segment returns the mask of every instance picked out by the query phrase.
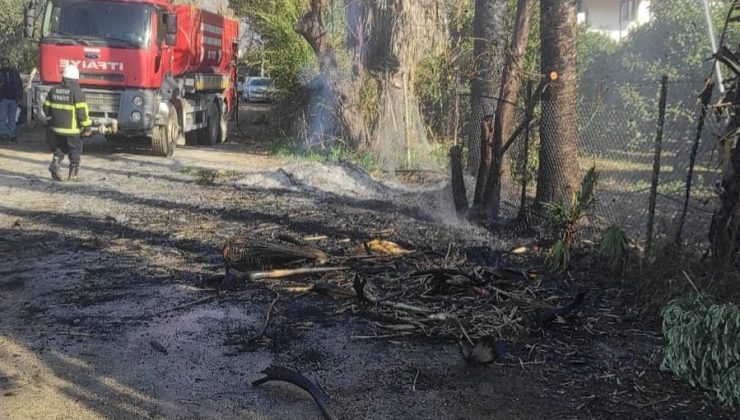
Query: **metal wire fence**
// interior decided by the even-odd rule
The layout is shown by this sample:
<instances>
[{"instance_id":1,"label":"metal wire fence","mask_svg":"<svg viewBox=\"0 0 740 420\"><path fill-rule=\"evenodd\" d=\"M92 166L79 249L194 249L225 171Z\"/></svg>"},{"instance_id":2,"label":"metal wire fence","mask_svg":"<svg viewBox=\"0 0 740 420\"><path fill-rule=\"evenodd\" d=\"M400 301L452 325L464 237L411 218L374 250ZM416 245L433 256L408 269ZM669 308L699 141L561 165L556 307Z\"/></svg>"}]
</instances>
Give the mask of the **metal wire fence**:
<instances>
[{"instance_id":1,"label":"metal wire fence","mask_svg":"<svg viewBox=\"0 0 740 420\"><path fill-rule=\"evenodd\" d=\"M565 168L577 167L580 175L594 165L600 174L597 190L597 200L591 213L590 226L617 225L637 240L645 241L648 222L656 144L661 84L659 80L617 84L581 85L576 113L564 122L560 112L556 121L553 115L543 115L542 110L553 107L539 107L531 126L527 146L524 138L519 138L506 154L502 187L502 217L515 217L520 207L522 187L526 181L525 200L530 204L536 195L536 177L539 166L539 136L545 130L578 127L577 161L553 161L551 170L559 173ZM721 177L721 153L717 148L718 140L725 125L720 114L709 112L697 144L696 139L701 107L698 98L704 86L704 81L668 81L664 128L654 218L656 242L675 240L684 205L688 205L681 239L694 244L706 240L712 213L718 204L716 186ZM481 109L470 109L466 125L480 126L485 114ZM691 188L687 198L687 183L695 144L696 146ZM480 147L480 136L469 136L467 144L470 149ZM514 125L523 118L523 100Z\"/></svg>"}]
</instances>

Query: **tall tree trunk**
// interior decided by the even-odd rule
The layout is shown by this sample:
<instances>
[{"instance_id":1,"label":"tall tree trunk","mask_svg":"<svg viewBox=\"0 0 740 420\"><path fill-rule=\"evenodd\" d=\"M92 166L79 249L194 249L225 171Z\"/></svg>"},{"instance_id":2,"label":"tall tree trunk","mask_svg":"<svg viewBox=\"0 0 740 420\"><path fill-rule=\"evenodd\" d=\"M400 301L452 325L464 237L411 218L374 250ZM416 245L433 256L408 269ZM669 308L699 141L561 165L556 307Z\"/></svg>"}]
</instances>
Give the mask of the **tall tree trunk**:
<instances>
[{"instance_id":1,"label":"tall tree trunk","mask_svg":"<svg viewBox=\"0 0 740 420\"><path fill-rule=\"evenodd\" d=\"M312 48L317 57L320 70L324 77L327 85L334 97L334 106L338 118L342 125L341 130L350 147L357 148L367 143L368 139L368 132L359 105L360 101L358 91L350 81L342 77L339 71L335 52L330 39L330 33L325 26L322 15L326 7L328 0L311 0L311 8L295 25L295 31L303 36Z\"/></svg>"},{"instance_id":2,"label":"tall tree trunk","mask_svg":"<svg viewBox=\"0 0 740 420\"><path fill-rule=\"evenodd\" d=\"M542 115L540 125L540 145L536 200L537 204L569 199L571 192L577 188L579 171L577 162L578 148L577 109L576 35L577 31L577 0L541 0L541 70L545 75L556 71L559 78L544 91L542 98Z\"/></svg>"},{"instance_id":3,"label":"tall tree trunk","mask_svg":"<svg viewBox=\"0 0 740 420\"><path fill-rule=\"evenodd\" d=\"M494 119L492 143L493 157L487 177L483 205L486 209L488 219L494 219L498 217L500 209L502 183L506 178L510 178L510 173L508 165L504 165L505 157L505 151L504 147L511 134L518 95L522 80L522 64L529 38L532 13L537 0L519 0L517 8L515 24L501 79L501 83L498 102Z\"/></svg>"},{"instance_id":4,"label":"tall tree trunk","mask_svg":"<svg viewBox=\"0 0 740 420\"><path fill-rule=\"evenodd\" d=\"M381 92L379 117L372 141L371 150L384 166L386 170L393 171L401 161L400 157L403 151L403 160L408 162L411 155L410 149L427 145L425 128L422 121L418 103L413 93L415 67L421 59L440 52L448 41L447 24L447 17L441 0L370 0L365 3L368 13L369 34L363 54L363 64L379 83ZM419 164L432 164L432 160L417 150L417 158L428 160Z\"/></svg>"},{"instance_id":5,"label":"tall tree trunk","mask_svg":"<svg viewBox=\"0 0 740 420\"><path fill-rule=\"evenodd\" d=\"M496 107L496 102L494 98L498 92L501 69L503 65L503 57L508 37L507 19L508 15L507 0L475 0L475 5L473 25L474 47L474 75L471 81L471 94L470 98L471 116L471 122L468 127L468 160L467 165L469 173L475 173L478 169L481 161L480 150L480 123L485 115L493 115Z\"/></svg>"}]
</instances>

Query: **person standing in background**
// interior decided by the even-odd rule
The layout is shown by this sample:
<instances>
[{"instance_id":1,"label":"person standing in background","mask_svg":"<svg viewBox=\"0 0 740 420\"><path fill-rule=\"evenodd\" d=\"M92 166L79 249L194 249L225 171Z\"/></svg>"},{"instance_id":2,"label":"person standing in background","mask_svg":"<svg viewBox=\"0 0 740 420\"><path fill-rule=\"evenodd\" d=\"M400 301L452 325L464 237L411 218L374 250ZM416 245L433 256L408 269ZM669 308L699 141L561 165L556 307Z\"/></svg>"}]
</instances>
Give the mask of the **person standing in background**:
<instances>
[{"instance_id":1,"label":"person standing in background","mask_svg":"<svg viewBox=\"0 0 740 420\"><path fill-rule=\"evenodd\" d=\"M4 57L0 59L0 136L4 139L8 139L12 142L17 142L16 123L18 104L22 99L23 95L23 84L19 72L11 66L8 58Z\"/></svg>"}]
</instances>

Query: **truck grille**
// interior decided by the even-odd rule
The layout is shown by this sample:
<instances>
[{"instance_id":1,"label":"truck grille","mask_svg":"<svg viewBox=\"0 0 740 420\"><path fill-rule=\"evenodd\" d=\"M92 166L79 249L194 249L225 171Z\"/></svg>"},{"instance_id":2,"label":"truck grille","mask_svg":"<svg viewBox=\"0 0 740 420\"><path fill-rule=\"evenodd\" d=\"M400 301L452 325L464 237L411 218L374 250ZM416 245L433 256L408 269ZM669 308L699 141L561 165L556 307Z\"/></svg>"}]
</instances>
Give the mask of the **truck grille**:
<instances>
[{"instance_id":1,"label":"truck grille","mask_svg":"<svg viewBox=\"0 0 740 420\"><path fill-rule=\"evenodd\" d=\"M109 81L114 82L123 82L124 78L123 74L113 73L94 73L80 72L80 79L83 80Z\"/></svg>"},{"instance_id":2,"label":"truck grille","mask_svg":"<svg viewBox=\"0 0 740 420\"><path fill-rule=\"evenodd\" d=\"M118 113L121 98L121 94L116 92L84 92L91 112L100 113Z\"/></svg>"}]
</instances>

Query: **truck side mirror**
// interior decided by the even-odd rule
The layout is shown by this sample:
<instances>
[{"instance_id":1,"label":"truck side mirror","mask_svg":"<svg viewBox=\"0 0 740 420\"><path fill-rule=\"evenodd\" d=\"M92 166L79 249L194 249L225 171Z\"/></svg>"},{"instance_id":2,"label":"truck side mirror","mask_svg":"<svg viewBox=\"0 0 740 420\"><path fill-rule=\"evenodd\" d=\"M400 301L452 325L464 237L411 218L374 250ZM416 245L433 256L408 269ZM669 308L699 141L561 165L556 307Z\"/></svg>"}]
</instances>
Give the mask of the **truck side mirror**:
<instances>
[{"instance_id":1,"label":"truck side mirror","mask_svg":"<svg viewBox=\"0 0 740 420\"><path fill-rule=\"evenodd\" d=\"M33 38L35 34L36 15L33 0L26 5L24 12L24 33L25 37L29 38Z\"/></svg>"},{"instance_id":2,"label":"truck side mirror","mask_svg":"<svg viewBox=\"0 0 740 420\"><path fill-rule=\"evenodd\" d=\"M167 13L164 17L164 21L166 29L165 41L167 45L172 46L176 45L177 37L177 15L172 13Z\"/></svg>"}]
</instances>

